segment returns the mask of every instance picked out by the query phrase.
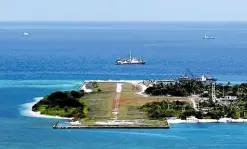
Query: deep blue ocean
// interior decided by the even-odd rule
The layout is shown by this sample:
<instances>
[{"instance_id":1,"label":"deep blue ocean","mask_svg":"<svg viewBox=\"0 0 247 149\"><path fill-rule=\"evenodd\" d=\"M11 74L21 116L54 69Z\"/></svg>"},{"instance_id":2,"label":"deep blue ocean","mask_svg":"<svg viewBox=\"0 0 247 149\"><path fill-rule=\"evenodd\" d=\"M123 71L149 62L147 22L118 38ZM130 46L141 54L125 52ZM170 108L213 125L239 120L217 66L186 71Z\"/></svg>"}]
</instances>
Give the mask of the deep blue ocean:
<instances>
[{"instance_id":1,"label":"deep blue ocean","mask_svg":"<svg viewBox=\"0 0 247 149\"><path fill-rule=\"evenodd\" d=\"M197 77L204 73L217 79L222 82L232 81L232 83L247 82L247 23L187 23L183 22L169 23L112 23L99 23L93 22L89 23L69 22L0 22L0 149L99 149L201 149L247 149L247 124L182 124L172 125L170 130L53 130L51 126L58 120L30 117L25 116L26 103L33 102L34 98L42 96L58 90L65 90L78 89L83 80L90 79L157 79L178 77L188 69ZM141 57L147 61L146 65L119 66L114 64L118 57L126 58L130 49L135 57ZM216 38L215 40L202 40L205 33ZM29 32L30 36L22 36L23 32Z\"/></svg>"}]
</instances>

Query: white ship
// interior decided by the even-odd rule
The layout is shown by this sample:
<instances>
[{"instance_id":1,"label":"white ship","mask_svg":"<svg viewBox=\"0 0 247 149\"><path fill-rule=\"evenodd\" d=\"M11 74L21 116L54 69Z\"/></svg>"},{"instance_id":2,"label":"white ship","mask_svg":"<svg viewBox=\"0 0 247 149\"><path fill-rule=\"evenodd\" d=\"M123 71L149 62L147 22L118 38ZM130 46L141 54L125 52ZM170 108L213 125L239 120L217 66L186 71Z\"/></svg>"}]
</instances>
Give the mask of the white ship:
<instances>
[{"instance_id":1,"label":"white ship","mask_svg":"<svg viewBox=\"0 0 247 149\"><path fill-rule=\"evenodd\" d=\"M215 37L210 36L209 37L206 33L203 38L204 39L215 39Z\"/></svg>"},{"instance_id":2,"label":"white ship","mask_svg":"<svg viewBox=\"0 0 247 149\"><path fill-rule=\"evenodd\" d=\"M138 59L134 57L132 57L131 52L130 50L129 57L128 59L117 59L116 62L117 65L132 64L145 64L146 62L147 61L143 61L140 57L140 59Z\"/></svg>"},{"instance_id":3,"label":"white ship","mask_svg":"<svg viewBox=\"0 0 247 149\"><path fill-rule=\"evenodd\" d=\"M28 32L24 32L23 35L24 36L29 36L29 33Z\"/></svg>"}]
</instances>

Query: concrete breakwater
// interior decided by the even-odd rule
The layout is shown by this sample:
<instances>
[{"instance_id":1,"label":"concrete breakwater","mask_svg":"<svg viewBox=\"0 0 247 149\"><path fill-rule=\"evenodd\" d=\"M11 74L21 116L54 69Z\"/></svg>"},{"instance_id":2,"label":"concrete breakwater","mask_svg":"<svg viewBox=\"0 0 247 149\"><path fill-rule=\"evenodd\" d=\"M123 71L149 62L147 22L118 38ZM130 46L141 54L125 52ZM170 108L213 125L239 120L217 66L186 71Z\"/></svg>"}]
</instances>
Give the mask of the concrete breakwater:
<instances>
[{"instance_id":1,"label":"concrete breakwater","mask_svg":"<svg viewBox=\"0 0 247 149\"><path fill-rule=\"evenodd\" d=\"M73 125L61 126L57 125L59 124L59 121L57 122L53 125L53 129L169 129L170 127L169 125L165 125L157 126L141 124L139 125Z\"/></svg>"}]
</instances>

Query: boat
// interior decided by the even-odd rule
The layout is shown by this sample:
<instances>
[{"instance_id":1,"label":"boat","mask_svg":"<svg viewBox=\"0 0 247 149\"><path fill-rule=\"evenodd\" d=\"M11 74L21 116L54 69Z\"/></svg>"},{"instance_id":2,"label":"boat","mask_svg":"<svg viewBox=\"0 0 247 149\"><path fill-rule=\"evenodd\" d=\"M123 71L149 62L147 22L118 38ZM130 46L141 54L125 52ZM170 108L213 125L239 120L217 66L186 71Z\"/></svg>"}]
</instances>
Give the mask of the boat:
<instances>
[{"instance_id":1,"label":"boat","mask_svg":"<svg viewBox=\"0 0 247 149\"><path fill-rule=\"evenodd\" d=\"M132 57L131 52L130 50L129 54L129 58L127 59L117 59L116 61L116 65L120 65L131 64L145 64L146 62L147 61L143 61L140 57L140 59L138 59L134 57Z\"/></svg>"},{"instance_id":2,"label":"boat","mask_svg":"<svg viewBox=\"0 0 247 149\"><path fill-rule=\"evenodd\" d=\"M24 32L23 35L24 36L29 36L29 33L28 32Z\"/></svg>"},{"instance_id":3,"label":"boat","mask_svg":"<svg viewBox=\"0 0 247 149\"><path fill-rule=\"evenodd\" d=\"M217 81L217 79L212 77L209 77L204 74L202 76L197 78L197 81L204 82L213 82Z\"/></svg>"},{"instance_id":4,"label":"boat","mask_svg":"<svg viewBox=\"0 0 247 149\"><path fill-rule=\"evenodd\" d=\"M206 33L203 38L204 39L215 39L215 37L210 36L209 37Z\"/></svg>"},{"instance_id":5,"label":"boat","mask_svg":"<svg viewBox=\"0 0 247 149\"><path fill-rule=\"evenodd\" d=\"M185 74L183 75L182 75L177 79L180 81L189 81L193 79L189 77Z\"/></svg>"}]
</instances>

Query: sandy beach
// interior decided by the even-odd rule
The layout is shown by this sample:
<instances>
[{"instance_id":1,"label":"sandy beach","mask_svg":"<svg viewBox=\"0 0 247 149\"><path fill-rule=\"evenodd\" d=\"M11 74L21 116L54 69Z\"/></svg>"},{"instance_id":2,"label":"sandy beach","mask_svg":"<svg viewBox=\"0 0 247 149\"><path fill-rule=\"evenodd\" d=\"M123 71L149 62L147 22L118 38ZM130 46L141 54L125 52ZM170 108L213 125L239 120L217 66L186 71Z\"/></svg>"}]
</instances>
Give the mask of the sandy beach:
<instances>
[{"instance_id":1,"label":"sandy beach","mask_svg":"<svg viewBox=\"0 0 247 149\"><path fill-rule=\"evenodd\" d=\"M247 119L236 119L226 118L222 118L218 120L216 119L197 119L197 121L190 121L178 119L167 120L169 124L175 124L190 123L242 123L247 122Z\"/></svg>"},{"instance_id":2,"label":"sandy beach","mask_svg":"<svg viewBox=\"0 0 247 149\"><path fill-rule=\"evenodd\" d=\"M71 118L61 117L57 116L43 115L39 113L41 112L36 112L32 111L32 106L44 98L42 97L36 97L33 102L27 103L21 105L21 112L20 110L21 115L29 117L33 117L44 118L61 119L73 119Z\"/></svg>"},{"instance_id":3,"label":"sandy beach","mask_svg":"<svg viewBox=\"0 0 247 149\"><path fill-rule=\"evenodd\" d=\"M144 93L147 88L147 86L141 83L143 82L139 80L140 81L126 81L127 83L131 83L133 85L141 87L141 91L136 93L136 94L144 97L148 97L148 95L144 94Z\"/></svg>"},{"instance_id":4,"label":"sandy beach","mask_svg":"<svg viewBox=\"0 0 247 149\"><path fill-rule=\"evenodd\" d=\"M44 115L40 114L40 112L36 112L32 111L32 106L44 98L42 97L36 97L33 102L26 103L21 105L21 115L31 117L45 118L62 119L72 119L74 118L69 118L56 116ZM214 119L198 119L195 121L190 121L178 119L173 119L167 120L169 124L173 124L190 123L240 123L247 122L247 119L236 119L226 118L222 118L218 120ZM141 80L118 80L120 81L114 80L91 80L89 81L84 81L83 85L79 88L82 89L88 93L92 92L92 90L86 88L86 83L89 82L93 81L100 82L105 82L122 83L131 83L131 84L140 86L141 88L140 92L135 93L138 95L145 96L149 96L142 93L146 92L145 91L147 87L146 85L143 85ZM107 123L109 123L108 121Z\"/></svg>"},{"instance_id":5,"label":"sandy beach","mask_svg":"<svg viewBox=\"0 0 247 149\"><path fill-rule=\"evenodd\" d=\"M32 111L32 106L44 98L42 97L36 97L33 102L26 103L21 105L21 109L20 111L21 115L29 117L47 118L58 119L74 119L72 118L68 118L64 117L54 116L40 114L40 112L36 112ZM130 83L134 85L138 85L142 87L141 92L136 93L141 95L144 91L145 91L146 87L145 85L138 84L142 81L140 80L121 80L117 81L113 80L91 80L89 81L84 81L84 84L79 88L82 89L88 93L92 92L92 90L91 89L87 89L85 84L88 82L92 81L101 82L108 82L125 83Z\"/></svg>"}]
</instances>

